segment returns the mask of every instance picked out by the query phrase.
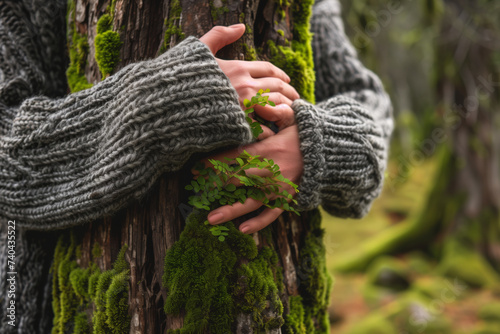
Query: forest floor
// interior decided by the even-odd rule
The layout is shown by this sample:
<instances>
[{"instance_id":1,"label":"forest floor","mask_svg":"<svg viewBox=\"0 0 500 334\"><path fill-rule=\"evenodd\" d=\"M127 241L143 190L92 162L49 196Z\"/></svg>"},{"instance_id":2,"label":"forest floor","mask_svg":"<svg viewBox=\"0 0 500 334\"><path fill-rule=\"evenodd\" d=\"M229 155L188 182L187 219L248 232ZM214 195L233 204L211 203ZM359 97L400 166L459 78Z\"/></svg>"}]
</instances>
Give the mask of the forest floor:
<instances>
[{"instance_id":1,"label":"forest floor","mask_svg":"<svg viewBox=\"0 0 500 334\"><path fill-rule=\"evenodd\" d=\"M430 159L410 172L404 183L394 186L395 182L386 182L382 195L375 201L369 214L361 220L345 220L333 217L323 212L323 226L326 230L325 241L328 268L334 279L330 305L331 333L344 334L439 334L500 334L500 292L485 288L472 288L456 279L439 276L435 269L436 262L426 255L416 252L397 257L383 257L378 263L385 261L396 267L401 275L388 279L394 279L385 288L373 283L377 264L370 266L366 273L344 274L335 271L336 264L343 259L355 255L360 249L359 245L383 230L413 218L423 207L431 187L438 159ZM394 172L398 166L392 162L389 167L389 173ZM388 288L391 284L399 289Z\"/></svg>"}]
</instances>

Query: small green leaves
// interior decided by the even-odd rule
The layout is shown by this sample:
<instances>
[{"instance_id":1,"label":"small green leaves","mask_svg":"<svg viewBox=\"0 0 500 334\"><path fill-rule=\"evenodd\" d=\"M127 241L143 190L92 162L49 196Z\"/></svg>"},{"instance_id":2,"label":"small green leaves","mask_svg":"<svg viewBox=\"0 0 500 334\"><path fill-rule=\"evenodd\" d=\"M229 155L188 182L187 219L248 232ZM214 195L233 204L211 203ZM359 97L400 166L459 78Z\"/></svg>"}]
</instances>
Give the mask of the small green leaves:
<instances>
[{"instance_id":1,"label":"small green leaves","mask_svg":"<svg viewBox=\"0 0 500 334\"><path fill-rule=\"evenodd\" d=\"M259 117L255 117L253 120L249 115L254 112L254 108L251 106L258 105L263 106L270 105L274 107L275 103L269 100L268 102L269 96L262 96L263 93L269 93L271 89L262 90L261 88L256 95L250 99L252 100L244 99L243 105L247 108L245 111L246 116L246 120L250 126L252 133L254 138L258 138L258 137L263 131L261 124L261 120Z\"/></svg>"},{"instance_id":2,"label":"small green leaves","mask_svg":"<svg viewBox=\"0 0 500 334\"><path fill-rule=\"evenodd\" d=\"M281 175L279 167L273 160L251 155L247 151L243 151L238 157L232 159L225 157L226 162L210 159L211 167L206 167L200 163L196 164L194 169L198 171L198 176L184 187L188 190L193 191L197 194L189 197L189 204L199 209L210 211L220 206L227 205L232 205L237 202L243 203L249 198L262 202L267 208L278 208L299 214L291 204L297 204L297 202L289 192L283 188L286 184L298 193L298 186ZM271 90L261 90L250 100L244 99L246 119L250 125L255 139L263 131L259 122L252 119L249 114L254 112L253 105L258 104L262 106L268 105L275 106L274 102L268 101L268 96L261 96ZM211 233L222 242L228 234L228 228L221 224L209 227ZM267 177L246 173L250 169L267 170ZM231 181L236 178L242 185L237 187ZM210 225L207 219L203 224ZM269 197L274 198L269 201Z\"/></svg>"}]
</instances>

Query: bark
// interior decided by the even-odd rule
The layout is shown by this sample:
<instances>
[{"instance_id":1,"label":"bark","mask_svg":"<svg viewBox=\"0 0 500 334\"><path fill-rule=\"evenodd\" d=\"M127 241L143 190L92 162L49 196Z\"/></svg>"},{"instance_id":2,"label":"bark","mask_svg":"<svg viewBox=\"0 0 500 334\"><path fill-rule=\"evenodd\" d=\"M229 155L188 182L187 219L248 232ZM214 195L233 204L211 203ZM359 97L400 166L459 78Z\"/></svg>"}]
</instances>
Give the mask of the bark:
<instances>
[{"instance_id":1,"label":"bark","mask_svg":"<svg viewBox=\"0 0 500 334\"><path fill-rule=\"evenodd\" d=\"M188 211L186 193L182 188L192 178L187 167L187 171L164 174L146 197L131 204L125 209L111 217L95 221L78 229L82 236L79 266L86 267L92 262L92 249L98 244L103 253L95 261L101 270L109 270L122 245L127 244L128 248L125 257L130 265L129 314L131 318L130 333L165 333L169 329L181 328L184 316L166 316L163 307L167 294L161 282L164 271L164 260L166 252L179 238ZM200 37L215 25L227 25L243 22L254 31L245 34L241 41L221 50L218 56L228 59L242 59L249 57L248 48L262 47L261 58L268 59L265 40L272 39L277 45L284 44L284 38L277 33L278 28L284 31L284 36L292 40L293 22L289 19L284 20L278 19L280 7L274 1L256 0L199 1L189 0L180 0L181 14L176 15L175 1L163 0L140 1L116 0L112 30L119 32L123 44L120 54L120 61L115 71L132 62L155 57L167 46L172 47L182 39L181 34L166 34L170 37L164 40L165 32L173 26L179 26L185 36L194 35ZM300 280L304 280L308 269L301 264L300 249L307 231L311 213L305 213L300 217L285 214L272 224L272 240L266 240L259 234L255 234L254 238L259 247L270 242L280 257L279 265L283 270L285 290L281 298L284 305L284 315L289 311L288 297L299 295ZM78 32L88 35L89 49L85 74L89 82L96 82L102 79L95 58L94 42L97 19L107 11L110 0L77 0L75 20ZM252 333L253 319L246 314L239 314L234 321L233 328L239 332ZM289 14L290 8L284 7L285 13Z\"/></svg>"}]
</instances>

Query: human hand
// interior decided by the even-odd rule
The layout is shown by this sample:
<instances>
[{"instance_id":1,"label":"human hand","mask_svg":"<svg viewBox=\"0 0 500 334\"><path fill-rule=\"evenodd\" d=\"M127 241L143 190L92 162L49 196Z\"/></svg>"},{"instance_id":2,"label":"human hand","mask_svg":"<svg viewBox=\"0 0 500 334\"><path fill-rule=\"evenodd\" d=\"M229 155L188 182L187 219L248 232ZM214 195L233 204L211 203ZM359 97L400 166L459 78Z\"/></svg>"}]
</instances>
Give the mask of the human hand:
<instances>
[{"instance_id":1,"label":"human hand","mask_svg":"<svg viewBox=\"0 0 500 334\"><path fill-rule=\"evenodd\" d=\"M238 94L240 106L244 107L243 101L252 97L262 88L270 89L269 93L265 94L269 96L269 100L275 103L277 107L255 105L255 113L264 119L275 122L278 127L282 129L294 123L294 113L291 107L292 102L300 97L294 88L289 85L290 79L286 73L277 67L268 62L262 61L252 61L224 60L216 58L221 69L229 79ZM223 47L234 42L240 38L245 31L245 24L238 24L227 27L216 26L199 39L208 46L214 55Z\"/></svg>"},{"instance_id":2,"label":"human hand","mask_svg":"<svg viewBox=\"0 0 500 334\"><path fill-rule=\"evenodd\" d=\"M244 150L253 155L259 155L264 158L272 159L278 165L283 176L293 182L297 184L301 177L303 172L303 160L299 145L298 127L295 124L282 130L275 135L269 137L261 141L221 153L210 158L222 161L224 157L231 158L235 158ZM209 213L208 218L209 223L213 225L226 222L258 209L264 204L252 198L247 198L244 204L237 202L232 205L227 205L216 209ZM277 208L273 209L265 208L259 215L242 223L239 228L242 233L250 234L259 231L277 219L284 210ZM256 174L262 176L268 176L264 170L250 169L246 174ZM293 195L295 194L295 190L287 184L283 184L283 188ZM234 179L233 184L240 185L238 181ZM276 197L269 197L270 201Z\"/></svg>"}]
</instances>

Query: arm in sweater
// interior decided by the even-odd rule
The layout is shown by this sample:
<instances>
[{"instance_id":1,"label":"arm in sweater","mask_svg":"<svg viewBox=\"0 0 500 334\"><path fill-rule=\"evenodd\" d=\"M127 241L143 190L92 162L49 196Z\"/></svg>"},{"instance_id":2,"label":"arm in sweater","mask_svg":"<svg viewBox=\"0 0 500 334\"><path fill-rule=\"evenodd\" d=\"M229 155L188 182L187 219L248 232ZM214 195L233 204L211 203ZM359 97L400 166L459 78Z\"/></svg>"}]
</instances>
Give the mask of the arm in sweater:
<instances>
[{"instance_id":1,"label":"arm in sweater","mask_svg":"<svg viewBox=\"0 0 500 334\"><path fill-rule=\"evenodd\" d=\"M386 166L389 138L393 127L391 103L378 77L363 66L357 58L356 52L345 35L340 14L340 4L335 0L318 0L314 6L311 22L311 29L313 33L313 47L316 76L316 96L319 103L315 106L302 100L296 100L292 106L296 115L305 167L300 186L301 191L298 196L299 206L303 209L310 209L321 204L326 211L336 216L358 218L364 215L369 209L372 201L381 191L384 171Z\"/></svg>"},{"instance_id":2,"label":"arm in sweater","mask_svg":"<svg viewBox=\"0 0 500 334\"><path fill-rule=\"evenodd\" d=\"M30 12L13 5L0 5L0 58L1 62L0 83L0 216L17 220L19 226L34 229L54 229L79 224L115 212L131 200L145 194L161 173L180 169L192 153L211 150L218 147L251 142L252 136L234 90L206 45L192 36L156 59L132 64L91 88L59 99L37 96L51 76L39 57L41 52L30 34L37 29L27 26L33 21L23 16Z\"/></svg>"}]
</instances>

